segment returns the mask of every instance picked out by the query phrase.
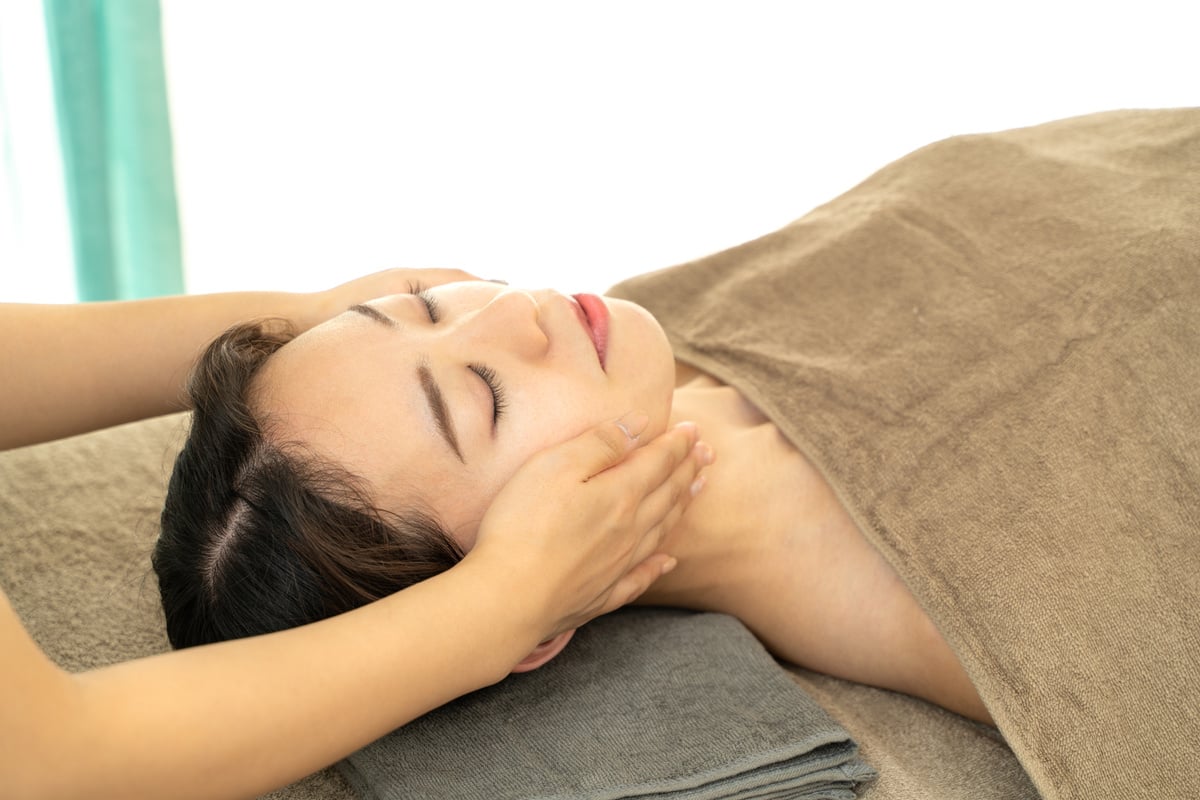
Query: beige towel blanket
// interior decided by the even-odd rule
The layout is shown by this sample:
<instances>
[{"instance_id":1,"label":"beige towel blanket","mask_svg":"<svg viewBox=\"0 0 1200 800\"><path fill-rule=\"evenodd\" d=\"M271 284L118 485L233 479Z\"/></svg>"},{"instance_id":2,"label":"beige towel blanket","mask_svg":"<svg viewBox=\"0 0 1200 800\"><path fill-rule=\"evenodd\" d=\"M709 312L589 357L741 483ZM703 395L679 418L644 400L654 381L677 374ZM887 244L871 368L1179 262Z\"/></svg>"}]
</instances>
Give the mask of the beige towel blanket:
<instances>
[{"instance_id":1,"label":"beige towel blanket","mask_svg":"<svg viewBox=\"0 0 1200 800\"><path fill-rule=\"evenodd\" d=\"M668 330L679 357L742 389L824 473L864 533L895 567L954 648L1026 772L1045 798L1200 797L1200 293L1200 109L1104 113L1001 134L959 137L929 146L885 168L851 191L776 233L710 257L622 284L617 292L650 308Z\"/></svg>"}]
</instances>

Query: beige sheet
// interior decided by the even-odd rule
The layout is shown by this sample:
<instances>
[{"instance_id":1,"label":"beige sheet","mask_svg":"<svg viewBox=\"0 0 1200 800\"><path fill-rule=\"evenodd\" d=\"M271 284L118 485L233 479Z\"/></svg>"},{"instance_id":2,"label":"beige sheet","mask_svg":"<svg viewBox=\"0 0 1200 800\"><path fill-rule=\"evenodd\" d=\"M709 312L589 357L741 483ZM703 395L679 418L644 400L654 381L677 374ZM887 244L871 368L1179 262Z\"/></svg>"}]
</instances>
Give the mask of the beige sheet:
<instances>
[{"instance_id":1,"label":"beige sheet","mask_svg":"<svg viewBox=\"0 0 1200 800\"><path fill-rule=\"evenodd\" d=\"M186 425L186 417L179 414L61 441L0 453L0 584L32 637L60 665L74 672L169 650L150 558L169 471ZM355 795L336 770L328 769L271 796L290 800L353 800Z\"/></svg>"}]
</instances>

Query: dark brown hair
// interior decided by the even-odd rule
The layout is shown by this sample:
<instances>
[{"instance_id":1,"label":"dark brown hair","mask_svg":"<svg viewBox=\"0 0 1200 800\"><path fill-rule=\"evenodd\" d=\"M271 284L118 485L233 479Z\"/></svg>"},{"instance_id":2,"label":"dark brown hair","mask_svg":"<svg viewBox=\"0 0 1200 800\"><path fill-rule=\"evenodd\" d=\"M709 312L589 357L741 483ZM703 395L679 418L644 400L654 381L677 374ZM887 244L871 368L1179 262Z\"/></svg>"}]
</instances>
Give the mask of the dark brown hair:
<instances>
[{"instance_id":1,"label":"dark brown hair","mask_svg":"<svg viewBox=\"0 0 1200 800\"><path fill-rule=\"evenodd\" d=\"M278 320L239 325L224 333L206 349L190 379L188 393L194 409L189 435L175 463L161 517L161 533L153 555L171 645L178 648L290 628L344 612L397 591L451 567L463 556L460 548L432 515L414 510L396 514L373 506L364 482L347 469L314 456L297 444L273 441L266 423L253 413L253 380L267 359L294 337L289 327Z\"/></svg>"}]
</instances>

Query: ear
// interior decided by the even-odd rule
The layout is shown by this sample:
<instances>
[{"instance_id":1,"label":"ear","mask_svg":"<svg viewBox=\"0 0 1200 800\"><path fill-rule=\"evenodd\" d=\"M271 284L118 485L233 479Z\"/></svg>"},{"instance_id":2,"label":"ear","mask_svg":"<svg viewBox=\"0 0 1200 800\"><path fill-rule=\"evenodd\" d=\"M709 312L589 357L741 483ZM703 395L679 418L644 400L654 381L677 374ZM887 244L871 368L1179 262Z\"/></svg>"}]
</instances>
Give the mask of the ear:
<instances>
[{"instance_id":1,"label":"ear","mask_svg":"<svg viewBox=\"0 0 1200 800\"><path fill-rule=\"evenodd\" d=\"M527 656L512 669L511 673L519 673L534 670L545 664L559 654L572 637L576 630L572 629L541 643Z\"/></svg>"}]
</instances>

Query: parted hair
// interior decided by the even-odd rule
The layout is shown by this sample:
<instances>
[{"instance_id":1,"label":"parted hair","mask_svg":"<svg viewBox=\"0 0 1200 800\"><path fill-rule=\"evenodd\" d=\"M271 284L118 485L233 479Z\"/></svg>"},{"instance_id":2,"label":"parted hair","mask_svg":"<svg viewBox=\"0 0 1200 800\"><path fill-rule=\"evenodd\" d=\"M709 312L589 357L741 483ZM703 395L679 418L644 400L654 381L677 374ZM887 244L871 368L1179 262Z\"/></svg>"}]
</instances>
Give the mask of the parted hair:
<instances>
[{"instance_id":1,"label":"parted hair","mask_svg":"<svg viewBox=\"0 0 1200 800\"><path fill-rule=\"evenodd\" d=\"M432 515L416 511L392 512L374 506L364 482L349 470L319 457L297 444L273 440L269 421L253 411L254 379L269 358L295 336L286 322L271 320L235 325L206 348L190 378L187 390L193 410L188 437L174 464L161 517L161 531L152 557L172 647L179 648L265 633L306 624L364 605L446 570L462 559L463 551Z\"/></svg>"}]
</instances>

